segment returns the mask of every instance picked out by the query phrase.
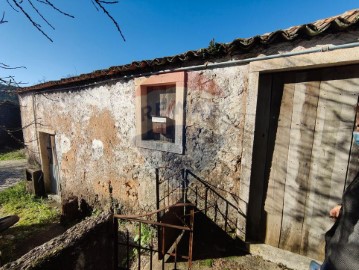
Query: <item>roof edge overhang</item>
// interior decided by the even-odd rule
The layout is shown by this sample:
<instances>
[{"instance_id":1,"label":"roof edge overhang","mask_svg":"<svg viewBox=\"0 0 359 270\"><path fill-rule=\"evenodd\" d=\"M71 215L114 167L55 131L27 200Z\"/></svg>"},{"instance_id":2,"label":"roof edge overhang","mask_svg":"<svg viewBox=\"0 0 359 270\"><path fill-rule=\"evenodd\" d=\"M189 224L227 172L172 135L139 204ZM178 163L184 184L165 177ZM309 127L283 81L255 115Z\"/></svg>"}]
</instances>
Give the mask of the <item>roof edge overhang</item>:
<instances>
[{"instance_id":1,"label":"roof edge overhang","mask_svg":"<svg viewBox=\"0 0 359 270\"><path fill-rule=\"evenodd\" d=\"M18 90L19 95L26 92L34 92L48 90L59 90L67 88L92 84L99 82L124 78L134 76L141 76L141 74L155 72L166 69L170 70L180 67L188 66L193 63L201 65L209 61L221 61L235 58L248 54L260 54L260 51L267 48L271 45L286 42L292 42L295 40L308 40L320 35L330 34L357 29L359 24L359 9L348 11L343 14L325 19L319 20L313 23L296 26L254 37L245 39L236 39L230 43L217 43L212 41L208 47L203 49L189 51L184 53L173 56L158 58L151 60L135 61L130 64L111 67L107 69L99 70L73 77L43 83L28 87L24 87Z\"/></svg>"}]
</instances>

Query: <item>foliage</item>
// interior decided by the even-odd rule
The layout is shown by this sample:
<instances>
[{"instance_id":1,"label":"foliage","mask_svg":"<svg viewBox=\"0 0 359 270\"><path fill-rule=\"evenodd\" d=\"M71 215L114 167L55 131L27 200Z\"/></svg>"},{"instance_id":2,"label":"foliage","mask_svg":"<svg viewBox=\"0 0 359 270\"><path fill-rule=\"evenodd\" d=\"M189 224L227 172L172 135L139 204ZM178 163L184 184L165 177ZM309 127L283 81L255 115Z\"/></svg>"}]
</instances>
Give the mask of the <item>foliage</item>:
<instances>
[{"instance_id":1,"label":"foliage","mask_svg":"<svg viewBox=\"0 0 359 270\"><path fill-rule=\"evenodd\" d=\"M155 238L156 233L155 229L151 226L146 224L143 224L139 225L137 224L132 227L131 225L131 235L135 235L131 244L137 246L140 244L141 247L146 247L148 248L151 243L151 240ZM130 265L131 265L135 262L138 257L138 247L134 247L129 249L129 253L128 256ZM127 257L126 250L119 258L119 264L122 268L126 268L127 266ZM128 230L126 229L125 229L127 222L122 220L119 220L119 224L124 230ZM148 252L142 249L141 252L141 256L144 255L148 254ZM139 226L141 226L141 238L140 240L139 230Z\"/></svg>"},{"instance_id":2,"label":"foliage","mask_svg":"<svg viewBox=\"0 0 359 270\"><path fill-rule=\"evenodd\" d=\"M209 44L208 49L207 47L207 52L211 55L215 55L223 53L223 46L219 43L216 42L215 39L212 39Z\"/></svg>"},{"instance_id":3,"label":"foliage","mask_svg":"<svg viewBox=\"0 0 359 270\"><path fill-rule=\"evenodd\" d=\"M17 160L24 159L26 158L24 150L20 149L21 150L14 150L7 152L0 153L0 161L11 160Z\"/></svg>"},{"instance_id":4,"label":"foliage","mask_svg":"<svg viewBox=\"0 0 359 270\"><path fill-rule=\"evenodd\" d=\"M212 267L214 263L214 260L212 259L206 259L200 262L200 264L201 266Z\"/></svg>"},{"instance_id":5,"label":"foliage","mask_svg":"<svg viewBox=\"0 0 359 270\"><path fill-rule=\"evenodd\" d=\"M25 182L23 181L12 187L0 192L0 216L13 215L18 215L20 218L19 222L15 226L28 226L36 224L43 224L50 223L56 220L59 216L59 211L49 205L47 201L41 198L37 198L27 192L26 193L26 189Z\"/></svg>"},{"instance_id":6,"label":"foliage","mask_svg":"<svg viewBox=\"0 0 359 270\"><path fill-rule=\"evenodd\" d=\"M150 245L151 241L155 236L155 229L152 227L146 224L142 224L141 227L141 240L140 244L142 247L146 247ZM133 239L135 240L133 241L138 242L140 238L138 232ZM138 229L137 228L137 233L138 231Z\"/></svg>"},{"instance_id":7,"label":"foliage","mask_svg":"<svg viewBox=\"0 0 359 270\"><path fill-rule=\"evenodd\" d=\"M19 103L18 98L15 92L16 88L16 87L5 85L0 82L0 104L7 101L13 103L13 104L17 104Z\"/></svg>"},{"instance_id":8,"label":"foliage","mask_svg":"<svg viewBox=\"0 0 359 270\"><path fill-rule=\"evenodd\" d=\"M20 219L19 222L1 234L0 239L1 263L5 263L17 258L16 257L16 249L30 237L34 235L34 233L45 232L51 224L59 220L59 212L57 208L51 207L48 201L44 199L36 198L32 195L26 192L26 185L24 181L6 189L0 193L0 217L11 215L18 215Z\"/></svg>"}]
</instances>

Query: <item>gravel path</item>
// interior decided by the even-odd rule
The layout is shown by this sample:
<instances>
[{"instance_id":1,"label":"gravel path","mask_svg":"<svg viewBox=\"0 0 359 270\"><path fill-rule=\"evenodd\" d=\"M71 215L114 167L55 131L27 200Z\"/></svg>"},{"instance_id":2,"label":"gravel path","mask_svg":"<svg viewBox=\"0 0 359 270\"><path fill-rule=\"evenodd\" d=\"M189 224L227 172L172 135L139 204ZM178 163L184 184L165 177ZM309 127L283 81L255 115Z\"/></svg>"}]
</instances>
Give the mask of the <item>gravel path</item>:
<instances>
[{"instance_id":1,"label":"gravel path","mask_svg":"<svg viewBox=\"0 0 359 270\"><path fill-rule=\"evenodd\" d=\"M25 173L24 171L28 162L24 159L22 160L21 160L0 161L0 191L1 191L15 184L21 180L25 179Z\"/></svg>"}]
</instances>

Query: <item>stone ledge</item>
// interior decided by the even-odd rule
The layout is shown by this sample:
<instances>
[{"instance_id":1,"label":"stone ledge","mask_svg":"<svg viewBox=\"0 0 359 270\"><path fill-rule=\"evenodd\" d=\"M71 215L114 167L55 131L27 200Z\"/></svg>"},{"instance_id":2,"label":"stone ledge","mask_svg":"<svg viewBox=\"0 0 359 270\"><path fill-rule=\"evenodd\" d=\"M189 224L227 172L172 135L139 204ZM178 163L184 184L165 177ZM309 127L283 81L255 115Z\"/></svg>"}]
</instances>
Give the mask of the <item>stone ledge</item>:
<instances>
[{"instance_id":1,"label":"stone ledge","mask_svg":"<svg viewBox=\"0 0 359 270\"><path fill-rule=\"evenodd\" d=\"M17 260L9 263L0 268L1 270L30 269L34 270L37 269L74 269L73 266L76 266L76 269L96 269L95 261L103 262L103 269L112 269L112 266L106 264L112 264L112 232L112 215L109 213L104 213L98 216L86 219L70 228L61 235L35 248Z\"/></svg>"},{"instance_id":2,"label":"stone ledge","mask_svg":"<svg viewBox=\"0 0 359 270\"><path fill-rule=\"evenodd\" d=\"M266 260L276 263L285 265L285 266L294 270L308 270L310 262L315 259L307 257L288 251L273 247L269 245L263 244L248 244L249 252L253 255L259 256ZM322 263L316 260L318 263Z\"/></svg>"}]
</instances>

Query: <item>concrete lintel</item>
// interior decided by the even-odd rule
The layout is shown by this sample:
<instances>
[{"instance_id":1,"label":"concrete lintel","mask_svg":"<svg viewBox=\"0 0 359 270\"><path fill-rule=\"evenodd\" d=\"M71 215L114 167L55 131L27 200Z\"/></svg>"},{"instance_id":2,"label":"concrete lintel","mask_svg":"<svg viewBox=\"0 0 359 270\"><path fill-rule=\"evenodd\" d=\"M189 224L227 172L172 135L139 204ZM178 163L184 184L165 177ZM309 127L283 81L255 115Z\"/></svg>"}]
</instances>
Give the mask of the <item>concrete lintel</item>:
<instances>
[{"instance_id":1,"label":"concrete lintel","mask_svg":"<svg viewBox=\"0 0 359 270\"><path fill-rule=\"evenodd\" d=\"M292 56L254 62L250 62L250 73L255 72L263 72L288 71L302 69L300 70L307 69L326 67L335 66L339 66L359 63L359 47L343 49L338 50L310 53L302 55Z\"/></svg>"}]
</instances>

